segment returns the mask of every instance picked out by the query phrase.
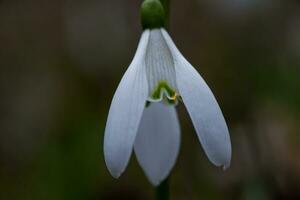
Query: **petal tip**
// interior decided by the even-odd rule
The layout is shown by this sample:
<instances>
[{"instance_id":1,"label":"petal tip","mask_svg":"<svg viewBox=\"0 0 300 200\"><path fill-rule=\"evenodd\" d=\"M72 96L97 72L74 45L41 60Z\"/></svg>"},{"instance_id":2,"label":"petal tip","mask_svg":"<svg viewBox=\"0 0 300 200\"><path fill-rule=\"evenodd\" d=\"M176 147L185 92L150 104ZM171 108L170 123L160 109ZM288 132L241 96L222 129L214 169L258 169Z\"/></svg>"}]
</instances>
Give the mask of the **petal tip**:
<instances>
[{"instance_id":1,"label":"petal tip","mask_svg":"<svg viewBox=\"0 0 300 200\"><path fill-rule=\"evenodd\" d=\"M149 182L150 182L152 186L156 187L160 185L167 177L166 175L166 177L164 176L153 175L153 174L151 175L145 171L146 176Z\"/></svg>"},{"instance_id":2,"label":"petal tip","mask_svg":"<svg viewBox=\"0 0 300 200\"><path fill-rule=\"evenodd\" d=\"M118 172L114 172L110 171L110 174L116 179L118 179L121 175L123 173Z\"/></svg>"},{"instance_id":3,"label":"petal tip","mask_svg":"<svg viewBox=\"0 0 300 200\"><path fill-rule=\"evenodd\" d=\"M151 184L155 187L159 186L161 182L162 181L156 180L149 180Z\"/></svg>"},{"instance_id":4,"label":"petal tip","mask_svg":"<svg viewBox=\"0 0 300 200\"><path fill-rule=\"evenodd\" d=\"M149 182L155 187L157 187L168 177L164 177L162 178L163 177L157 178L159 177L154 177L150 178L148 175Z\"/></svg>"},{"instance_id":5,"label":"petal tip","mask_svg":"<svg viewBox=\"0 0 300 200\"><path fill-rule=\"evenodd\" d=\"M229 157L230 158L216 159L215 157L211 157L208 155L207 155L210 162L217 167L223 168L222 169L223 171L227 170L230 166L231 162L231 158Z\"/></svg>"},{"instance_id":6,"label":"petal tip","mask_svg":"<svg viewBox=\"0 0 300 200\"><path fill-rule=\"evenodd\" d=\"M222 165L222 170L225 171L230 167L230 163L229 163Z\"/></svg>"},{"instance_id":7,"label":"petal tip","mask_svg":"<svg viewBox=\"0 0 300 200\"><path fill-rule=\"evenodd\" d=\"M108 170L113 178L117 179L122 175L123 171L120 170L112 167L110 167L107 165Z\"/></svg>"},{"instance_id":8,"label":"petal tip","mask_svg":"<svg viewBox=\"0 0 300 200\"><path fill-rule=\"evenodd\" d=\"M117 179L121 176L125 169L122 168L124 168L121 164L117 162L113 162L113 160L108 157L106 153L105 155L105 163L108 170L112 177L116 178ZM126 169L126 164L125 167Z\"/></svg>"}]
</instances>

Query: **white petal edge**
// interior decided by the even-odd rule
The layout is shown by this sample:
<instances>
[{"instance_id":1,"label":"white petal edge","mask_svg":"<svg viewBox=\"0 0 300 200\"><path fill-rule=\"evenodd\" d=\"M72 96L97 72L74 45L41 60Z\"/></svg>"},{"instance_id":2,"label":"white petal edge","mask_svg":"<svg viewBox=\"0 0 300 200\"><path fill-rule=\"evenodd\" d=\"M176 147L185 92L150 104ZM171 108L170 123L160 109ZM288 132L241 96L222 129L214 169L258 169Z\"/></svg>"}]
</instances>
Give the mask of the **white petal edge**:
<instances>
[{"instance_id":1,"label":"white petal edge","mask_svg":"<svg viewBox=\"0 0 300 200\"><path fill-rule=\"evenodd\" d=\"M104 154L106 165L113 177L118 178L124 171L129 161L132 151L139 124L141 119L148 93L148 88L145 65L145 58L146 50L149 38L149 30L145 30L142 35L135 55L130 65L124 75L114 95L109 112L105 130L104 143Z\"/></svg>"},{"instance_id":2,"label":"white petal edge","mask_svg":"<svg viewBox=\"0 0 300 200\"><path fill-rule=\"evenodd\" d=\"M150 182L155 186L159 185L165 178L167 178L171 170L175 164L179 152L180 144L180 128L178 119L175 107L173 106L166 105L161 102L159 103L151 103L149 107L145 109L142 118L134 146L134 150L138 161L145 173Z\"/></svg>"},{"instance_id":3,"label":"white petal edge","mask_svg":"<svg viewBox=\"0 0 300 200\"><path fill-rule=\"evenodd\" d=\"M177 86L184 103L191 118L201 144L210 161L217 166L222 166L224 170L230 166L231 158L231 143L228 129L221 110L213 94L208 86L200 75L182 55L179 51L169 35L164 29L161 29L164 37L169 47L172 54L175 67Z\"/></svg>"}]
</instances>

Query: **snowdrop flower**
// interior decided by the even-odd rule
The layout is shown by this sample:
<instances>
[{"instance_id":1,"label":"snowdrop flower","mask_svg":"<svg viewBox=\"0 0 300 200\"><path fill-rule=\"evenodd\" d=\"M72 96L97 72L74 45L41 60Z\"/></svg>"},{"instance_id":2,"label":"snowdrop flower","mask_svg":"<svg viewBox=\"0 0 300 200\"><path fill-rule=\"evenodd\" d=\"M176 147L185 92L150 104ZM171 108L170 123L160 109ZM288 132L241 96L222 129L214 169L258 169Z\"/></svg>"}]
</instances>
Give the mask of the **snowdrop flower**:
<instances>
[{"instance_id":1,"label":"snowdrop flower","mask_svg":"<svg viewBox=\"0 0 300 200\"><path fill-rule=\"evenodd\" d=\"M190 116L200 142L209 160L217 166L222 166L226 168L230 165L231 155L231 144L227 126L221 111L213 94L201 76L182 55L177 48L169 35L162 25L163 21L159 14L155 17L151 16L150 20L143 16L143 5L142 8L142 20L144 29L135 55L132 62L123 77L114 95L111 105L106 125L104 141L104 152L106 164L112 176L118 178L125 169L128 163L133 149L139 162L150 182L156 186L168 176L175 163L179 151L180 143L180 128L175 107L177 104L182 102L185 106ZM157 11L161 12L161 4L159 3ZM158 2L160 1L150 0L149 2Z\"/></svg>"}]
</instances>

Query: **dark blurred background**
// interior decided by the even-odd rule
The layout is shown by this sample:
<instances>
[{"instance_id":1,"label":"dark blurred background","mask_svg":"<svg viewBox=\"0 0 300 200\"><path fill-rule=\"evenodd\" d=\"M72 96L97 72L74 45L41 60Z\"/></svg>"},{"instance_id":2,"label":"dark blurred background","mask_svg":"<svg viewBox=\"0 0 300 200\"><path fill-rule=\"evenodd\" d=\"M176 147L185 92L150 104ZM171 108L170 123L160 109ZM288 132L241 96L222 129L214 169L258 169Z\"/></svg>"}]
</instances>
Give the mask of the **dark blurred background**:
<instances>
[{"instance_id":1,"label":"dark blurred background","mask_svg":"<svg viewBox=\"0 0 300 200\"><path fill-rule=\"evenodd\" d=\"M133 156L127 170L119 180L113 180L105 166L102 149L104 128L112 96L122 76L132 59L141 33L139 14L140 0L82 0L0 0L0 200L75 200L138 199L149 200L154 198L154 190L144 175ZM233 155L231 168L225 172L213 166L206 157L197 139L191 122L183 106L178 107L182 130L182 143L179 157L171 176L171 197L175 200L192 199L238 199L253 200L276 199L300 199L300 23L300 2L295 0L191 0L187 1L171 0L170 34L180 50L202 75L212 89L218 100L229 126L232 141Z\"/></svg>"}]
</instances>

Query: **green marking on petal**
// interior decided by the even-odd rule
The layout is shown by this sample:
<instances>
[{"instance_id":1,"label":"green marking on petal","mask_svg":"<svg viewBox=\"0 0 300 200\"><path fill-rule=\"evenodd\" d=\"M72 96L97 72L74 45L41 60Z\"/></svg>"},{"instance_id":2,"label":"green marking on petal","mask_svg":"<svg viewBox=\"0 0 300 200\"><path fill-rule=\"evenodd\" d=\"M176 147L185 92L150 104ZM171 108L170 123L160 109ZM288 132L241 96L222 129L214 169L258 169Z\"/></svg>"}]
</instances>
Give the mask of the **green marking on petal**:
<instances>
[{"instance_id":1,"label":"green marking on petal","mask_svg":"<svg viewBox=\"0 0 300 200\"><path fill-rule=\"evenodd\" d=\"M150 97L153 100L163 100L164 103L170 105L176 105L178 101L178 98L180 101L180 97L176 91L176 90L169 86L169 84L164 80L163 80L159 82L157 86L153 91ZM145 105L148 106L150 105Z\"/></svg>"},{"instance_id":2,"label":"green marking on petal","mask_svg":"<svg viewBox=\"0 0 300 200\"><path fill-rule=\"evenodd\" d=\"M161 90L164 89L168 94L168 96L173 97L175 98L176 94L175 90L169 86L167 82L163 80L164 81L160 81L157 86L152 93L151 96L154 99L159 99L161 94Z\"/></svg>"}]
</instances>

